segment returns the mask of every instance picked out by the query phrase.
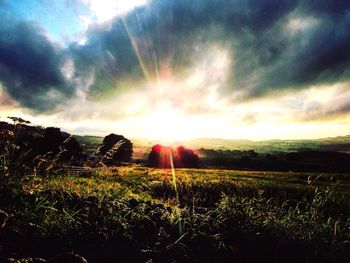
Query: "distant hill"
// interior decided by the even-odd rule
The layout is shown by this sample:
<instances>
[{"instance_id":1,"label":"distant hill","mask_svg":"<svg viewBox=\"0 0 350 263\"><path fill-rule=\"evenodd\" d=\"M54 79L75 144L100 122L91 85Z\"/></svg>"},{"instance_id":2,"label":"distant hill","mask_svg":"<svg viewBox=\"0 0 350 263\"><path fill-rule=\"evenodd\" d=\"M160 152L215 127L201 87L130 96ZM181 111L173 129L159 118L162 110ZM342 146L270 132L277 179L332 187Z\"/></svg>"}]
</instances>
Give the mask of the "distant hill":
<instances>
[{"instance_id":1,"label":"distant hill","mask_svg":"<svg viewBox=\"0 0 350 263\"><path fill-rule=\"evenodd\" d=\"M317 139L299 140L277 140L279 139L271 140L260 141L240 140L235 140L211 138L205 138L190 140L186 142L186 146L194 148L200 148L228 150L247 150L252 149L258 152L264 153L273 152L290 152L302 150L330 151L350 152L350 135L345 135L347 136L342 136L326 138Z\"/></svg>"},{"instance_id":2,"label":"distant hill","mask_svg":"<svg viewBox=\"0 0 350 263\"><path fill-rule=\"evenodd\" d=\"M88 136L90 135L84 136L78 135L74 135L75 138L82 144L101 144L103 140L103 137L97 136Z\"/></svg>"},{"instance_id":3,"label":"distant hill","mask_svg":"<svg viewBox=\"0 0 350 263\"><path fill-rule=\"evenodd\" d=\"M187 147L195 149L201 148L219 150L240 150L244 151L252 149L260 153L281 152L290 152L302 150L331 151L350 152L350 135L345 136L341 136L329 138L297 140L277 140L279 139L260 141L242 140L215 138L200 138L189 140L175 142L174 144L179 145L183 144ZM150 147L154 144L158 143L157 141L151 142L153 141L138 139L136 140L132 140L135 146L144 147Z\"/></svg>"},{"instance_id":4,"label":"distant hill","mask_svg":"<svg viewBox=\"0 0 350 263\"><path fill-rule=\"evenodd\" d=\"M288 152L303 149L315 150L319 149L319 144L314 140L276 140L255 141L247 140L239 140L219 139L204 138L200 139L191 140L187 141L188 146L194 148L204 148L218 150L240 150L244 151L252 149L258 152Z\"/></svg>"},{"instance_id":5,"label":"distant hill","mask_svg":"<svg viewBox=\"0 0 350 263\"><path fill-rule=\"evenodd\" d=\"M331 137L327 138L302 140L277 140L279 139L261 141L241 140L214 138L200 138L189 140L174 142L175 145L183 145L190 148L197 149L201 148L219 150L242 150L240 151L254 150L260 153L283 152L290 152L304 150L327 151L350 152L350 135L345 136ZM86 148L94 148L102 143L103 137L93 136L75 136L80 143L86 146ZM131 139L134 145L134 148L143 149L145 153L155 144L160 142L143 139Z\"/></svg>"}]
</instances>

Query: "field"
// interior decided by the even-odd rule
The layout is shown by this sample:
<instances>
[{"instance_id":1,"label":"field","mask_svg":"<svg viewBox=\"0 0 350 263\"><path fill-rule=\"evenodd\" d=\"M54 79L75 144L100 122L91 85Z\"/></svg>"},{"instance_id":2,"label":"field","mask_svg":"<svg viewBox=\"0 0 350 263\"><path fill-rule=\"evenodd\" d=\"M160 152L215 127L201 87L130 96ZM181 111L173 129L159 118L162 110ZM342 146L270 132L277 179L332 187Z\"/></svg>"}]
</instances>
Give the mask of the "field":
<instances>
[{"instance_id":1,"label":"field","mask_svg":"<svg viewBox=\"0 0 350 263\"><path fill-rule=\"evenodd\" d=\"M83 256L90 262L295 262L347 262L350 258L350 174L295 173L201 169L157 169L134 165L121 167L114 167L78 176L66 174L41 177L28 176L12 187L1 190L0 207L12 215L2 230L0 238L1 249L0 254L3 258L14 258L37 257L48 259L60 253L72 251Z\"/></svg>"}]
</instances>

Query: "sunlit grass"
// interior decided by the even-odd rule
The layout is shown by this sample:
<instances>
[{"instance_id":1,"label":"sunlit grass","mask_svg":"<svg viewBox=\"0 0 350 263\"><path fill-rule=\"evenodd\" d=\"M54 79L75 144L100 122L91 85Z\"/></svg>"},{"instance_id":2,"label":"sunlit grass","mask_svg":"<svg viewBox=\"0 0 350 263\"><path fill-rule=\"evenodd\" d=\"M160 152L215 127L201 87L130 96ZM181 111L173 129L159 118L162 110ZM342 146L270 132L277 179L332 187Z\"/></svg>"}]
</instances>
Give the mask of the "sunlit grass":
<instances>
[{"instance_id":1,"label":"sunlit grass","mask_svg":"<svg viewBox=\"0 0 350 263\"><path fill-rule=\"evenodd\" d=\"M143 255L138 262L145 262L145 258L152 258L158 262L176 259L181 262L194 258L199 262L217 259L223 262L236 257L276 258L282 261L288 256L294 255L293 246L297 245L301 256L313 258L318 262L326 254L328 262L339 262L344 259L346 240L350 239L350 210L348 190L349 176L344 174L337 174L262 172L209 169L176 169L177 194L175 190L170 169L154 169L135 165L123 167L105 169L88 177L63 175L48 175L44 177L32 177L24 179L22 185L23 192L7 208L15 214L12 223L16 228L30 232L45 240L54 237L60 237L74 244L84 243L88 239L95 244L108 247L111 242L115 247L132 244L129 250L117 250L122 254ZM82 253L91 257L97 252L98 256L94 262L98 262L105 251L93 252L87 248ZM108 252L114 255L116 247ZM196 251L197 246L205 250Z\"/></svg>"},{"instance_id":2,"label":"sunlit grass","mask_svg":"<svg viewBox=\"0 0 350 263\"><path fill-rule=\"evenodd\" d=\"M197 201L204 204L210 201L206 198L211 198L211 205L220 198L222 194L230 194L254 196L260 191L264 191L265 196L282 199L295 196L299 198L313 192L316 187L325 188L338 177L342 179L342 184L337 185L338 190L346 194L349 184L349 177L340 174L331 176L326 174L270 172L244 171L209 169L176 169L176 178L181 200L187 204L192 200L192 203ZM174 201L175 195L172 183L172 175L170 169L159 169L135 166L130 167L122 167L104 170L91 176L86 178L66 175L58 176L36 177L27 180L23 185L23 189L30 192L38 192L46 190L60 190L77 194L82 197L94 196L107 199L120 198L133 198L143 200L149 200L155 198L163 202Z\"/></svg>"}]
</instances>

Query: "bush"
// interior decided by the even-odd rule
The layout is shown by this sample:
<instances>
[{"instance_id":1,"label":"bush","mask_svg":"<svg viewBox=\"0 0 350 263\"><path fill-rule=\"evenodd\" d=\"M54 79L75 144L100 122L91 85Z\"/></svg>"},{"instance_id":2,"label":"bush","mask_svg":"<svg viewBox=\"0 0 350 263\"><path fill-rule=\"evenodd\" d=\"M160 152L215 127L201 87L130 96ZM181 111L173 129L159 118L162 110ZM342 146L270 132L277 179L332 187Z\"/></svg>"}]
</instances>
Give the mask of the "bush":
<instances>
[{"instance_id":1,"label":"bush","mask_svg":"<svg viewBox=\"0 0 350 263\"><path fill-rule=\"evenodd\" d=\"M178 168L181 167L197 167L199 164L199 159L198 155L194 153L192 149L187 149L183 146L180 146L175 150L170 147L164 146L158 144L153 146L148 158L148 162L150 166L154 167L165 168L170 168L173 166Z\"/></svg>"},{"instance_id":2,"label":"bush","mask_svg":"<svg viewBox=\"0 0 350 263\"><path fill-rule=\"evenodd\" d=\"M104 164L112 165L114 164L118 164L121 162L130 162L132 157L133 149L133 145L130 140L121 135L111 134L104 138L102 145L99 147L98 152L99 154L103 155L103 156L100 162Z\"/></svg>"}]
</instances>

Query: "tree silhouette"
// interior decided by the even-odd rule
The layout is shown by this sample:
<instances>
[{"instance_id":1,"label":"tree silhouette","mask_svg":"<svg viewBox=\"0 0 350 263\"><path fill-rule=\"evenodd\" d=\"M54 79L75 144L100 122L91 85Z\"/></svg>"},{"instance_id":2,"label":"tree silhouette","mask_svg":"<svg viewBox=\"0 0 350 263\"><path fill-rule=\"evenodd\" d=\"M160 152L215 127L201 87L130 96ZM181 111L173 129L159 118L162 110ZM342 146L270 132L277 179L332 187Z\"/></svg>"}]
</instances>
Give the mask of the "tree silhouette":
<instances>
[{"instance_id":1,"label":"tree silhouette","mask_svg":"<svg viewBox=\"0 0 350 263\"><path fill-rule=\"evenodd\" d=\"M102 144L99 149L98 152L104 156L103 162L106 164L116 164L122 162L130 162L132 157L133 149L133 145L130 140L121 135L111 134L105 137Z\"/></svg>"},{"instance_id":2,"label":"tree silhouette","mask_svg":"<svg viewBox=\"0 0 350 263\"><path fill-rule=\"evenodd\" d=\"M177 153L179 157L178 159L179 163L176 165L179 167L197 167L199 163L199 159L198 155L193 152L193 150L189 149L184 148L186 147L180 146L177 149Z\"/></svg>"},{"instance_id":3,"label":"tree silhouette","mask_svg":"<svg viewBox=\"0 0 350 263\"><path fill-rule=\"evenodd\" d=\"M194 153L192 149L187 149L183 146L180 146L175 150L170 147L164 146L158 144L153 146L151 151L148 157L148 164L153 167L166 168L171 168L172 165L175 167L197 167L199 164L199 159L198 155ZM173 162L171 165L171 159Z\"/></svg>"}]
</instances>

